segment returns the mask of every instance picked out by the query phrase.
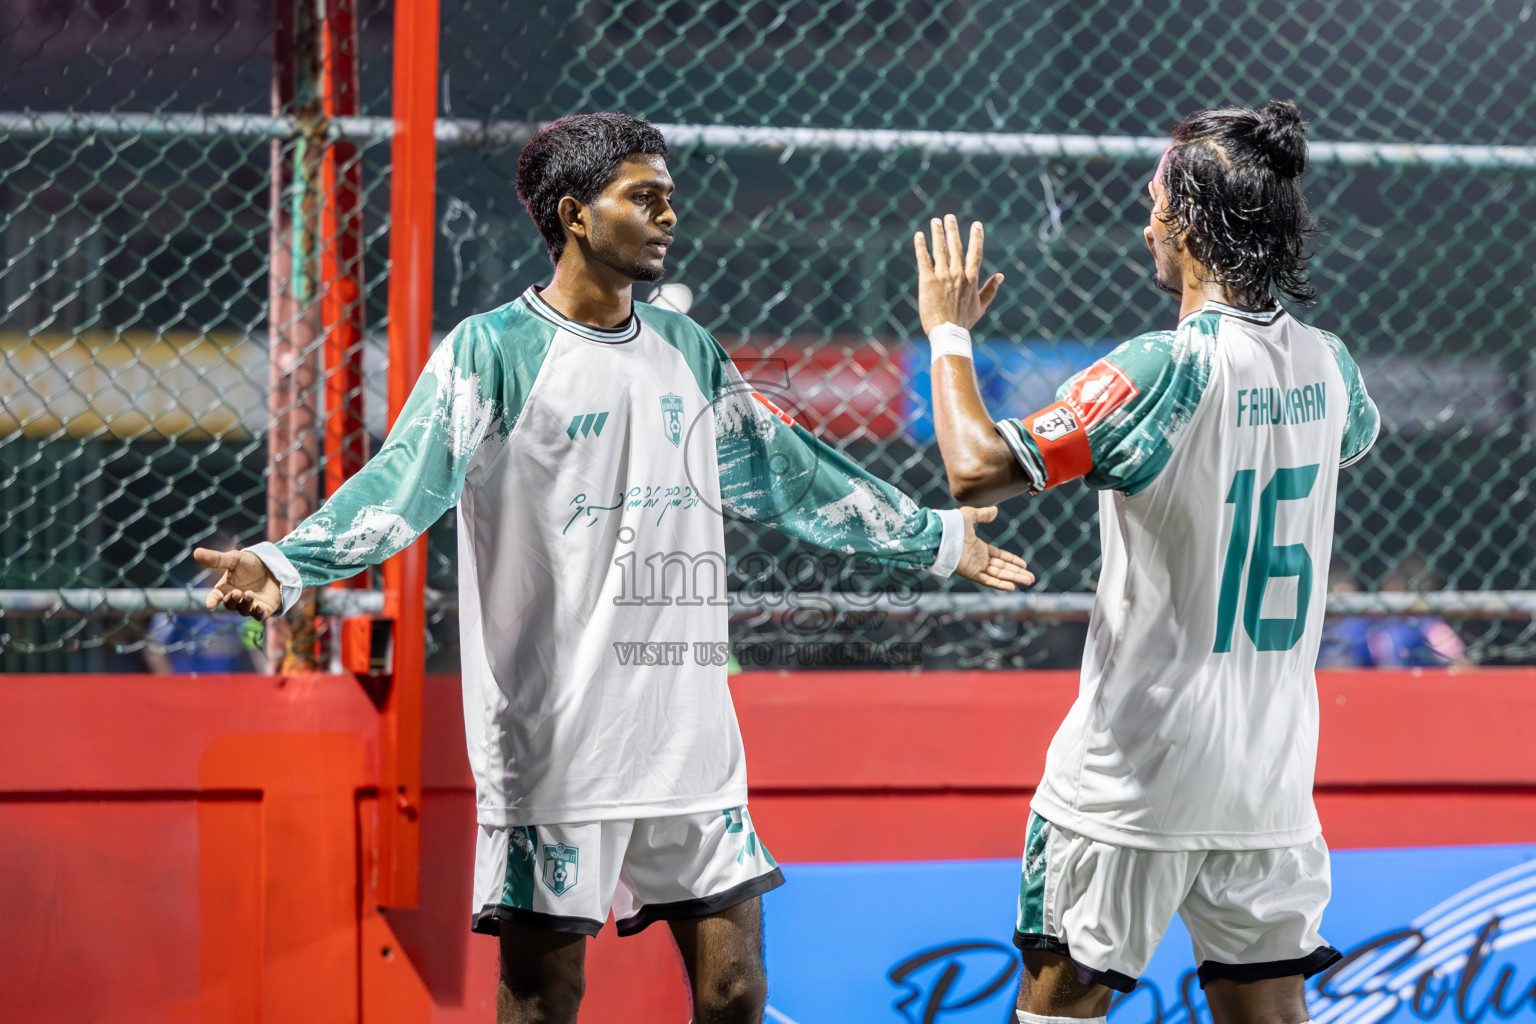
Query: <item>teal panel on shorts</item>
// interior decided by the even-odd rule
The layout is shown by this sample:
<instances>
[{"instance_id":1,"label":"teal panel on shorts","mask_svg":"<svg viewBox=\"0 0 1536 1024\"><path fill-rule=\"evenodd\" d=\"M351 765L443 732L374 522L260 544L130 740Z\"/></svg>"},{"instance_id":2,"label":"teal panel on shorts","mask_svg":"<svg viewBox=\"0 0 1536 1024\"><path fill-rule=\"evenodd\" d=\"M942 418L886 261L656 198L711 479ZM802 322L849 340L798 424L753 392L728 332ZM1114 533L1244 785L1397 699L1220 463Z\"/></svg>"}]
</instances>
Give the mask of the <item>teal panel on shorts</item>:
<instances>
[{"instance_id":1,"label":"teal panel on shorts","mask_svg":"<svg viewBox=\"0 0 1536 1024\"><path fill-rule=\"evenodd\" d=\"M1022 934L1041 934L1044 930L1044 891L1046 876L1046 856L1049 822L1032 812L1029 821L1018 902L1016 931Z\"/></svg>"},{"instance_id":2,"label":"teal panel on shorts","mask_svg":"<svg viewBox=\"0 0 1536 1024\"><path fill-rule=\"evenodd\" d=\"M535 826L517 826L509 829L509 838L506 876L501 905L526 910L534 910L534 883L538 873L537 858L537 830Z\"/></svg>"}]
</instances>

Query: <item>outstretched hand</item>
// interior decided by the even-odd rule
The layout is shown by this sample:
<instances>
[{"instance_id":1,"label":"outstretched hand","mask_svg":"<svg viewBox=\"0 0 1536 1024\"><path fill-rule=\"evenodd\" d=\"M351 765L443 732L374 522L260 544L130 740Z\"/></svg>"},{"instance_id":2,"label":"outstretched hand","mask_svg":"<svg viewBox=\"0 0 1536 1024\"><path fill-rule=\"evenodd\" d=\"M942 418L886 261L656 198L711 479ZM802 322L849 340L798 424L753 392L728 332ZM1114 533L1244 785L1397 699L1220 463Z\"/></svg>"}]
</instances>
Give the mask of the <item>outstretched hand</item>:
<instances>
[{"instance_id":1,"label":"outstretched hand","mask_svg":"<svg viewBox=\"0 0 1536 1024\"><path fill-rule=\"evenodd\" d=\"M206 548L196 548L193 553L197 562L209 568L225 570L208 595L204 603L209 610L214 610L221 604L227 609L262 622L277 613L281 606L281 589L278 581L256 555L239 550L217 551Z\"/></svg>"},{"instance_id":2,"label":"outstretched hand","mask_svg":"<svg viewBox=\"0 0 1536 1024\"><path fill-rule=\"evenodd\" d=\"M981 508L963 507L960 510L964 519L965 531L961 556L955 570L956 574L998 590L1015 590L1019 585L1027 586L1035 583L1035 576L1027 570L1027 563L1017 555L990 545L976 535L975 523L990 523L996 518L997 510L995 506Z\"/></svg>"},{"instance_id":3,"label":"outstretched hand","mask_svg":"<svg viewBox=\"0 0 1536 1024\"><path fill-rule=\"evenodd\" d=\"M968 248L962 249L958 220L953 214L931 220L932 254L930 259L928 238L920 231L914 237L919 281L918 290L919 310L923 328L928 333L941 323L953 323L968 330L980 319L996 295L1003 280L1003 274L995 274L979 287L985 229L979 221L972 223Z\"/></svg>"}]
</instances>

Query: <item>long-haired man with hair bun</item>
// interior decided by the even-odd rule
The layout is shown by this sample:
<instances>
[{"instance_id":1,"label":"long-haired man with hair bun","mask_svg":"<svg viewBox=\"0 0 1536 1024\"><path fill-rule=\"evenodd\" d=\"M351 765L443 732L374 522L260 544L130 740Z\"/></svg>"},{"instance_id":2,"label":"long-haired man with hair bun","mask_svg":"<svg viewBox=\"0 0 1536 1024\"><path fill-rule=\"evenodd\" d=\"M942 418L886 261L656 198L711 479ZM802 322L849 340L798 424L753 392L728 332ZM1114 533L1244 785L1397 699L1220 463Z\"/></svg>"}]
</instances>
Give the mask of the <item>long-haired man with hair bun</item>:
<instances>
[{"instance_id":1,"label":"long-haired man with hair bun","mask_svg":"<svg viewBox=\"0 0 1536 1024\"><path fill-rule=\"evenodd\" d=\"M1131 992L1175 912L1189 926L1200 980L1216 1024L1301 1024L1308 1019L1302 981L1339 959L1317 931L1330 891L1329 861L1312 798L1318 715L1315 679L1339 469L1362 458L1375 440L1379 417L1340 338L1291 317L1275 296L1311 301L1304 242L1314 229L1302 188L1306 127L1294 102L1273 100L1257 109L1226 107L1198 111L1180 121L1147 187L1154 206L1144 232L1158 287L1180 301L1177 326L1135 337L1065 383L1053 404L1029 416L994 421L982 402L971 360L969 330L998 292L1001 274L980 282L983 228L975 223L964 249L955 217L932 221L932 241L916 235L920 312L933 344L934 419L951 489L957 499L991 502L1078 479L1099 491L1102 565L1077 699L1051 744L1027 828L1015 942L1024 952L1025 972L1016 1015L1022 1024L1046 1024L1051 1018L1104 1019L1114 991Z\"/></svg>"}]
</instances>

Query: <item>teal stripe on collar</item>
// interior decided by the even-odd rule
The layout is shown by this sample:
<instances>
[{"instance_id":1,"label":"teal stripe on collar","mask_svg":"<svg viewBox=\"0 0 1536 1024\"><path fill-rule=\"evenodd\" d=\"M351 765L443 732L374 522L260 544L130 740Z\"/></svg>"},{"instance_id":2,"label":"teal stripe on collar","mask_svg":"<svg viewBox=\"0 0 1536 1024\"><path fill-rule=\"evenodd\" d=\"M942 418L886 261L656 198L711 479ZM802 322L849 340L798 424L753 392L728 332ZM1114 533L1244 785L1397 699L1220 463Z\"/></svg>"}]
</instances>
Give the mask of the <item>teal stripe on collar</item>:
<instances>
[{"instance_id":1,"label":"teal stripe on collar","mask_svg":"<svg viewBox=\"0 0 1536 1024\"><path fill-rule=\"evenodd\" d=\"M520 296L531 312L559 328L589 340L606 343L621 343L633 340L640 334L640 319L632 311L629 320L622 326L615 328L603 328L569 319L558 312L539 295L536 287L531 286Z\"/></svg>"}]
</instances>

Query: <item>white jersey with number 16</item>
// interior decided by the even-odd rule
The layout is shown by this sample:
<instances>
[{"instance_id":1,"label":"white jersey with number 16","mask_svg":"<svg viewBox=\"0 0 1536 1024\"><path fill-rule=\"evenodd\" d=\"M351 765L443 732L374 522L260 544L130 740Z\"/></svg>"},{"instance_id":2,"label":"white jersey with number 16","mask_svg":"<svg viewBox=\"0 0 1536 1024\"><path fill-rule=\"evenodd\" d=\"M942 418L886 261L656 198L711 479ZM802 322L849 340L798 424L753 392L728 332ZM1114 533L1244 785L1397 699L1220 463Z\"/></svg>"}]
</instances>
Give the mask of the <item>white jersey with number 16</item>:
<instances>
[{"instance_id":1,"label":"white jersey with number 16","mask_svg":"<svg viewBox=\"0 0 1536 1024\"><path fill-rule=\"evenodd\" d=\"M1028 418L999 421L999 429L1038 490L1081 476L1100 492L1102 565L1077 700L1051 744L1033 808L1046 819L1104 843L1154 850L1278 848L1307 842L1321 832L1312 799L1318 715L1314 669L1322 626L1339 468L1360 459L1374 442L1380 419L1341 341L1278 310L1254 314L1210 302L1169 331L1130 340L1063 386L1057 403Z\"/></svg>"}]
</instances>

